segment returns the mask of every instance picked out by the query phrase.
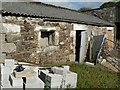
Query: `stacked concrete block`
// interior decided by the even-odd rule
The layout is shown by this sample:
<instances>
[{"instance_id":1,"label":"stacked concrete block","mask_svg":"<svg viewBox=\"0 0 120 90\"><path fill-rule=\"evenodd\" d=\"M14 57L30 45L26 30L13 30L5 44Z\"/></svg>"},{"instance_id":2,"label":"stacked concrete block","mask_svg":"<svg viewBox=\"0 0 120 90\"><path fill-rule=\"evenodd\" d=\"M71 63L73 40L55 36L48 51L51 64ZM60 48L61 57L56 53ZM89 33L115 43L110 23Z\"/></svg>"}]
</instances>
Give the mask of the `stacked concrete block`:
<instances>
[{"instance_id":1,"label":"stacked concrete block","mask_svg":"<svg viewBox=\"0 0 120 90\"><path fill-rule=\"evenodd\" d=\"M6 54L4 53L2 53L2 49L3 45L5 42L5 34L1 34L0 32L0 63L3 63L6 57Z\"/></svg>"},{"instance_id":2,"label":"stacked concrete block","mask_svg":"<svg viewBox=\"0 0 120 90\"><path fill-rule=\"evenodd\" d=\"M4 67L3 63L2 65L1 63L1 82L2 88L6 87L4 88L10 88L11 86L8 79L9 79L9 75L11 72L10 73L10 68L8 67Z\"/></svg>"},{"instance_id":3,"label":"stacked concrete block","mask_svg":"<svg viewBox=\"0 0 120 90\"><path fill-rule=\"evenodd\" d=\"M68 73L70 71L62 67L52 67L53 72L57 74L64 75Z\"/></svg>"},{"instance_id":4,"label":"stacked concrete block","mask_svg":"<svg viewBox=\"0 0 120 90\"><path fill-rule=\"evenodd\" d=\"M72 72L71 72L69 73L68 73L64 76L63 77L64 83L62 87L65 88L76 88L77 84L77 74Z\"/></svg>"},{"instance_id":5,"label":"stacked concrete block","mask_svg":"<svg viewBox=\"0 0 120 90\"><path fill-rule=\"evenodd\" d=\"M40 77L47 86L51 88L60 88L62 80L62 75L49 73L49 71L47 70L42 70L40 73Z\"/></svg>"},{"instance_id":6,"label":"stacked concrete block","mask_svg":"<svg viewBox=\"0 0 120 90\"><path fill-rule=\"evenodd\" d=\"M4 84L4 81L8 81L9 77L9 74L13 73L12 72L12 68L8 67L5 67L2 63L1 66L1 78Z\"/></svg>"},{"instance_id":7,"label":"stacked concrete block","mask_svg":"<svg viewBox=\"0 0 120 90\"><path fill-rule=\"evenodd\" d=\"M44 83L40 78L36 77L26 77L26 81L25 88L44 88Z\"/></svg>"},{"instance_id":8,"label":"stacked concrete block","mask_svg":"<svg viewBox=\"0 0 120 90\"><path fill-rule=\"evenodd\" d=\"M9 79L11 86L15 87L19 87L23 88L23 82L22 78L16 78L12 75L9 75Z\"/></svg>"},{"instance_id":9,"label":"stacked concrete block","mask_svg":"<svg viewBox=\"0 0 120 90\"><path fill-rule=\"evenodd\" d=\"M3 80L1 86L2 84L2 88L11 88L13 86L11 86L9 81L7 80ZM5 75L5 77L6 77L6 76Z\"/></svg>"},{"instance_id":10,"label":"stacked concrete block","mask_svg":"<svg viewBox=\"0 0 120 90\"><path fill-rule=\"evenodd\" d=\"M46 83L46 75L50 72L47 70L38 70L38 74L40 79L45 83Z\"/></svg>"},{"instance_id":11,"label":"stacked concrete block","mask_svg":"<svg viewBox=\"0 0 120 90\"><path fill-rule=\"evenodd\" d=\"M14 64L15 60L13 59L5 59L5 67L9 67L13 69L14 68Z\"/></svg>"},{"instance_id":12,"label":"stacked concrete block","mask_svg":"<svg viewBox=\"0 0 120 90\"><path fill-rule=\"evenodd\" d=\"M70 67L71 66L65 66L67 65L61 67L63 67L63 68L69 71Z\"/></svg>"},{"instance_id":13,"label":"stacked concrete block","mask_svg":"<svg viewBox=\"0 0 120 90\"><path fill-rule=\"evenodd\" d=\"M8 75L12 73L12 68L8 67L5 67L4 64L1 68L1 74L7 74Z\"/></svg>"},{"instance_id":14,"label":"stacked concrete block","mask_svg":"<svg viewBox=\"0 0 120 90\"><path fill-rule=\"evenodd\" d=\"M54 73L59 74L63 76L62 84L62 88L76 88L77 80L77 74L70 71L69 70L69 66L65 66L61 67L53 67L52 69Z\"/></svg>"},{"instance_id":15,"label":"stacked concrete block","mask_svg":"<svg viewBox=\"0 0 120 90\"><path fill-rule=\"evenodd\" d=\"M46 85L52 88L60 88L61 86L62 79L62 75L56 74L47 74L46 77Z\"/></svg>"}]
</instances>

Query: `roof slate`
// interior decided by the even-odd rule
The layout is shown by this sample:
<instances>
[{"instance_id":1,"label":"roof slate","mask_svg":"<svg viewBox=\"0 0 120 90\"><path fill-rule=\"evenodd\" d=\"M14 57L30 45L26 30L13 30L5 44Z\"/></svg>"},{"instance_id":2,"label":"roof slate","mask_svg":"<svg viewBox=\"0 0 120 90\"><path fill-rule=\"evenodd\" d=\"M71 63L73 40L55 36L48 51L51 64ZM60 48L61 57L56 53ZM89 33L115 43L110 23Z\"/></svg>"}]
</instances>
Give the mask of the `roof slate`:
<instances>
[{"instance_id":1,"label":"roof slate","mask_svg":"<svg viewBox=\"0 0 120 90\"><path fill-rule=\"evenodd\" d=\"M79 23L92 24L97 25L112 26L114 25L106 21L102 20L97 17L89 15L83 14L74 10L67 9L60 7L55 6L42 3L26 2L3 2L2 5L2 13L8 13L15 14L26 15L31 16L42 17L50 19L55 20L55 19L63 21L66 20L70 22L74 22L72 21Z\"/></svg>"}]
</instances>

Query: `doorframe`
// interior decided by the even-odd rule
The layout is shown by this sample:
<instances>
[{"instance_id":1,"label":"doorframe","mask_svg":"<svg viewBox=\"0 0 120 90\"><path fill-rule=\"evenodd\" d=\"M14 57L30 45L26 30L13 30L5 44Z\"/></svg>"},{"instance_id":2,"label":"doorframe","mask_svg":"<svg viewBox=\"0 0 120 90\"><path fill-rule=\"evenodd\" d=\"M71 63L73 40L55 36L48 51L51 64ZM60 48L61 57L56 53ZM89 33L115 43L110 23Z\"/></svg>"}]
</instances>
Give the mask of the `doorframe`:
<instances>
[{"instance_id":1,"label":"doorframe","mask_svg":"<svg viewBox=\"0 0 120 90\"><path fill-rule=\"evenodd\" d=\"M80 63L80 51L81 51L81 34L83 31L86 31L86 30L76 30L76 42L75 43L76 43L76 46L75 46L75 60L76 62ZM80 37L79 37L80 34ZM79 41L79 42L78 41ZM77 42L78 42L78 43ZM77 49L78 48L78 49Z\"/></svg>"}]
</instances>

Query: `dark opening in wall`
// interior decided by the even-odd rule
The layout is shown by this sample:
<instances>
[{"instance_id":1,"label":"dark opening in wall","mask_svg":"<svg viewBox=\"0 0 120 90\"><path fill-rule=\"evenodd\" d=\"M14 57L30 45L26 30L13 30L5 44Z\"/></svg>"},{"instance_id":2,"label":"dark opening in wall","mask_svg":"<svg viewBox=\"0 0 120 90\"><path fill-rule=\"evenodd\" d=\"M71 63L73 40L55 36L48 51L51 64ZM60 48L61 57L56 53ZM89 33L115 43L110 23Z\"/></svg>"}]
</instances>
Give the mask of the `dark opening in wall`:
<instances>
[{"instance_id":1,"label":"dark opening in wall","mask_svg":"<svg viewBox=\"0 0 120 90\"><path fill-rule=\"evenodd\" d=\"M41 34L41 39L43 44L44 42L44 45L53 46L55 41L55 32L53 31L48 32L46 31L42 31Z\"/></svg>"},{"instance_id":2,"label":"dark opening in wall","mask_svg":"<svg viewBox=\"0 0 120 90\"><path fill-rule=\"evenodd\" d=\"M116 27L116 40L119 41L120 41L120 21L119 23L115 23Z\"/></svg>"},{"instance_id":3,"label":"dark opening in wall","mask_svg":"<svg viewBox=\"0 0 120 90\"><path fill-rule=\"evenodd\" d=\"M81 40L81 33L82 31L81 30L77 30L76 33L76 48L75 46L76 52L76 57L75 61L79 62L80 56L80 52Z\"/></svg>"}]
</instances>

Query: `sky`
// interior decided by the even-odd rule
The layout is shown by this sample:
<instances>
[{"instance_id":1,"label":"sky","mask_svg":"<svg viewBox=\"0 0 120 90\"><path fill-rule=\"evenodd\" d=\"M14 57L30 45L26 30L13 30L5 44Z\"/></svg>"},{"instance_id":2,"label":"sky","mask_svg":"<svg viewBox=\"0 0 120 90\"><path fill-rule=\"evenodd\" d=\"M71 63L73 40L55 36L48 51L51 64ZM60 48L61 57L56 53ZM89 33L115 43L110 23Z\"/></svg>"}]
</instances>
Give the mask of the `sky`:
<instances>
[{"instance_id":1,"label":"sky","mask_svg":"<svg viewBox=\"0 0 120 90\"><path fill-rule=\"evenodd\" d=\"M106 2L110 1L112 0L33 0L35 1L39 1L44 2L50 4L57 5L55 6L60 6L68 8L77 10L81 8L85 8L84 7L95 9L93 8L99 8L102 4Z\"/></svg>"},{"instance_id":2,"label":"sky","mask_svg":"<svg viewBox=\"0 0 120 90\"><path fill-rule=\"evenodd\" d=\"M14 2L18 1L22 1L22 2L26 1L30 1L43 2L49 4L53 4L54 5L63 7L77 10L81 8L85 8L84 7L95 9L93 8L99 8L103 3L111 1L120 1L118 0L1 0L4 1L8 1L6 2L11 1L9 2L13 1L11 2L16 1Z\"/></svg>"}]
</instances>

